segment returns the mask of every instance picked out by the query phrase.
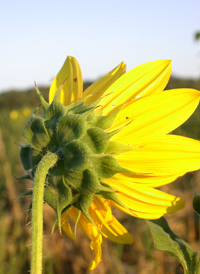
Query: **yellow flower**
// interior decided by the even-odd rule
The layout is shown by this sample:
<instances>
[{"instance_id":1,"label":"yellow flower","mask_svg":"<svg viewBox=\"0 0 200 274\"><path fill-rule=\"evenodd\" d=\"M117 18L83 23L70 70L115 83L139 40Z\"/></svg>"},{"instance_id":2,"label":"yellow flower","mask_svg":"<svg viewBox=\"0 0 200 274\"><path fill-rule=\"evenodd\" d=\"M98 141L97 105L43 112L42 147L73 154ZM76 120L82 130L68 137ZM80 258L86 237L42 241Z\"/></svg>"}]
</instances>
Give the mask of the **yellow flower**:
<instances>
[{"instance_id":1,"label":"yellow flower","mask_svg":"<svg viewBox=\"0 0 200 274\"><path fill-rule=\"evenodd\" d=\"M32 111L28 108L25 108L23 111L23 115L26 117L30 116L31 112Z\"/></svg>"},{"instance_id":2,"label":"yellow flower","mask_svg":"<svg viewBox=\"0 0 200 274\"><path fill-rule=\"evenodd\" d=\"M51 104L58 88L62 85L60 100L66 106L85 98L84 104L89 104L99 99L99 104L95 111L100 111L103 116L119 111L112 125L107 132L115 132L110 141L110 145L107 153L115 157L121 167L132 171L132 173L119 172L111 177L102 179L103 182L112 187L116 192L120 202L116 203L115 201L103 198L94 194L89 209L92 222L81 212L73 206L62 214L62 227L69 237L75 240L75 235L70 226L69 217L83 230L91 241L90 248L95 251L96 255L90 266L91 270L95 268L101 260L101 254L102 236L118 243L129 244L134 241L131 236L112 214L111 206L115 207L126 213L135 217L147 219L157 219L167 213L172 213L184 207L184 201L180 198L165 193L155 188L169 183L186 173L200 168L200 142L189 138L169 134L188 119L199 104L200 92L193 89L177 89L163 91L169 79L171 71L171 63L168 59L150 62L137 67L126 73L126 64L122 63L99 80L91 85L83 93L83 84L81 71L77 59L69 56L50 87L49 100Z\"/></svg>"},{"instance_id":3,"label":"yellow flower","mask_svg":"<svg viewBox=\"0 0 200 274\"><path fill-rule=\"evenodd\" d=\"M19 114L20 113L16 110L12 110L10 113L10 119L15 120L18 118Z\"/></svg>"}]
</instances>

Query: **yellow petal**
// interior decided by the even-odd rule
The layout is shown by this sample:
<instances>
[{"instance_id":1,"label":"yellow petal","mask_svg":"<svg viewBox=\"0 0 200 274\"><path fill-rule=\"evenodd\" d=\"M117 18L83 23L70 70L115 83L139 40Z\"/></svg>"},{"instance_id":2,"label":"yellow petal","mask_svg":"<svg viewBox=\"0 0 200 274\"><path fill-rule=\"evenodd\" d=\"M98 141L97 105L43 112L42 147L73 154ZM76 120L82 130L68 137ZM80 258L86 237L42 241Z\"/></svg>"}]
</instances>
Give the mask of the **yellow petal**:
<instances>
[{"instance_id":1,"label":"yellow petal","mask_svg":"<svg viewBox=\"0 0 200 274\"><path fill-rule=\"evenodd\" d=\"M149 219L149 220L153 219L157 219L161 217L166 213L174 213L172 212L159 213L153 212L141 212L139 208L139 210L128 209L124 208L121 206L112 201L111 200L111 205L123 212L134 217L144 219ZM181 200L183 205L178 209L176 210L182 209L180 208L184 207L183 200Z\"/></svg>"},{"instance_id":2,"label":"yellow petal","mask_svg":"<svg viewBox=\"0 0 200 274\"><path fill-rule=\"evenodd\" d=\"M171 90L164 91L158 94L152 95L141 99L131 103L121 110L117 116L111 129L109 130L114 130L123 126L126 125L122 130L111 138L112 141L119 141L124 144L129 144L132 146L139 146L144 145L153 140L161 136L174 130L180 125L187 120L194 111L198 105L200 97L200 92L196 90L190 89L177 89Z\"/></svg>"},{"instance_id":3,"label":"yellow petal","mask_svg":"<svg viewBox=\"0 0 200 274\"><path fill-rule=\"evenodd\" d=\"M168 184L172 182L177 179L178 175L177 174L158 176L148 173L144 174L127 174L123 173L125 174L116 174L112 177L107 179L103 179L104 182L110 185L115 184L115 180L120 181L121 184L128 185L128 186L132 184L132 183L145 185L153 188Z\"/></svg>"},{"instance_id":4,"label":"yellow petal","mask_svg":"<svg viewBox=\"0 0 200 274\"><path fill-rule=\"evenodd\" d=\"M97 266L101 261L101 256L102 252L101 248L102 242L102 236L99 234L97 238L95 239L97 240L92 240L90 244L90 248L95 251L95 255L96 254L94 261L93 259L92 261L89 268L91 270L95 269Z\"/></svg>"},{"instance_id":5,"label":"yellow petal","mask_svg":"<svg viewBox=\"0 0 200 274\"><path fill-rule=\"evenodd\" d=\"M126 66L124 62L123 62L118 65L118 66L101 78L95 82L86 89L83 94L83 97L85 97L89 95L91 95L86 99L85 104L88 104L96 100L100 97L101 97L104 92L108 89L110 85L116 81L121 75L123 75L126 70Z\"/></svg>"},{"instance_id":6,"label":"yellow petal","mask_svg":"<svg viewBox=\"0 0 200 274\"><path fill-rule=\"evenodd\" d=\"M137 173L148 173L153 174L156 176L171 175L175 174L179 175L183 175L184 173L196 170L200 168L200 142L189 138L173 135L167 135L160 138L155 141L148 144L138 149L126 152L123 154L115 156L121 166L133 171Z\"/></svg>"},{"instance_id":7,"label":"yellow petal","mask_svg":"<svg viewBox=\"0 0 200 274\"><path fill-rule=\"evenodd\" d=\"M95 257L93 261L91 262L90 266L90 270L91 270L95 269L101 260L101 256L102 252L101 248L102 242L102 236L101 234L91 222L89 222L89 221L83 213L81 213L78 223L78 227L82 230L84 231L84 232L88 237L91 241L90 244L90 248L95 251ZM78 214L78 210L76 208L72 207L72 208L67 211L67 212L69 215L74 221L75 222L77 218Z\"/></svg>"},{"instance_id":8,"label":"yellow petal","mask_svg":"<svg viewBox=\"0 0 200 274\"><path fill-rule=\"evenodd\" d=\"M90 214L92 218L104 237L109 239L117 243L124 244L129 244L133 243L133 239L132 237L127 231L118 221L112 214L112 212L110 206L110 202L101 198L94 196L94 198L89 210Z\"/></svg>"},{"instance_id":9,"label":"yellow petal","mask_svg":"<svg viewBox=\"0 0 200 274\"><path fill-rule=\"evenodd\" d=\"M81 99L83 90L83 83L81 70L79 65L77 61L74 57L68 56L65 62L57 75L54 80L50 88L49 95L49 100L50 104L52 102L56 92L61 85L63 84L60 95L60 101L65 105L76 102L80 99Z\"/></svg>"},{"instance_id":10,"label":"yellow petal","mask_svg":"<svg viewBox=\"0 0 200 274\"><path fill-rule=\"evenodd\" d=\"M171 206L173 201L177 199L175 196L171 195L150 187L136 184L133 183L127 186L120 181L115 181L115 183L110 184L118 193L119 197L123 197L120 195L123 195L131 200L135 201L136 202L143 202L144 204L144 208L143 206L142 211L145 207L148 211L148 205L154 207L154 209L158 212L165 210L165 209L159 207L169 207Z\"/></svg>"},{"instance_id":11,"label":"yellow petal","mask_svg":"<svg viewBox=\"0 0 200 274\"><path fill-rule=\"evenodd\" d=\"M146 214L148 215L148 219L154 219L162 216L167 213L172 213L184 207L184 201L181 199L172 195L163 192L153 188L144 186L132 183L131 185L127 186L119 182L115 182L112 186L115 190L119 192L118 196L127 208L123 211L133 216L140 218L146 218ZM121 206L119 210L122 210Z\"/></svg>"},{"instance_id":12,"label":"yellow petal","mask_svg":"<svg viewBox=\"0 0 200 274\"><path fill-rule=\"evenodd\" d=\"M67 213L68 212L64 212L62 215L61 220L61 224L62 228L67 235L72 239L75 240L76 238L73 232L72 231L69 221L69 219Z\"/></svg>"},{"instance_id":13,"label":"yellow petal","mask_svg":"<svg viewBox=\"0 0 200 274\"><path fill-rule=\"evenodd\" d=\"M162 91L165 87L169 79L171 72L171 61L167 60L161 60L157 61L149 62L139 66L133 69L122 76L116 81L107 89L101 102L101 105L103 105L103 111L104 115L108 114L123 104L132 99L137 98Z\"/></svg>"}]
</instances>

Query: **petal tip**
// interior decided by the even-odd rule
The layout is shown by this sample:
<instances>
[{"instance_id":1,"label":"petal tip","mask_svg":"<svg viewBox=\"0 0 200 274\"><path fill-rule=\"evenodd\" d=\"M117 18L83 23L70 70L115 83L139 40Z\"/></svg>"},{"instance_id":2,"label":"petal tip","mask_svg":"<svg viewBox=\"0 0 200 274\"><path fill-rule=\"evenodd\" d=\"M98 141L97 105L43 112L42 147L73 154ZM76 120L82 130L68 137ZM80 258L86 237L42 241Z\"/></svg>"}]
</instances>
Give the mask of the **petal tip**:
<instances>
[{"instance_id":1,"label":"petal tip","mask_svg":"<svg viewBox=\"0 0 200 274\"><path fill-rule=\"evenodd\" d=\"M167 213L171 214L172 213L173 213L185 207L185 201L182 199L178 197L177 196L174 200L173 202L172 200L172 205L167 209Z\"/></svg>"}]
</instances>

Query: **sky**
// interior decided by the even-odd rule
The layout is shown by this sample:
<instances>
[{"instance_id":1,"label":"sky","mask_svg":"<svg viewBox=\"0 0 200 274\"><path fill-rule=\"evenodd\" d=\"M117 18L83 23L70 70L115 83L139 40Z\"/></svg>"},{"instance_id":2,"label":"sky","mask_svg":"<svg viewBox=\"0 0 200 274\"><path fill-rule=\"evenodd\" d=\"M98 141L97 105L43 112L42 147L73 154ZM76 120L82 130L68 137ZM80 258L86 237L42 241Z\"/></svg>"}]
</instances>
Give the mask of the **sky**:
<instances>
[{"instance_id":1,"label":"sky","mask_svg":"<svg viewBox=\"0 0 200 274\"><path fill-rule=\"evenodd\" d=\"M53 0L38 0L30 1L0 0L0 93L13 89L22 89L33 88L36 80L37 86L50 85L68 55L76 57L81 67L84 80L94 80L103 75L123 61L127 64L127 70L146 62L161 59L172 59L172 74L179 77L196 78L200 76L200 42L195 41L194 36L195 32L200 30L200 0L96 0L70 0Z\"/></svg>"}]
</instances>

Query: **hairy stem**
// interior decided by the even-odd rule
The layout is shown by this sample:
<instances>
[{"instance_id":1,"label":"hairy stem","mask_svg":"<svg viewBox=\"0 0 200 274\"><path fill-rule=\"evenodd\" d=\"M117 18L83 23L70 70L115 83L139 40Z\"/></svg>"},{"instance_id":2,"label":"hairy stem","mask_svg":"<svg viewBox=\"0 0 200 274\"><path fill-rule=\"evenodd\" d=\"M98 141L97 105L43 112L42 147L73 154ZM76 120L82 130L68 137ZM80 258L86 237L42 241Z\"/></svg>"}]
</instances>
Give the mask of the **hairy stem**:
<instances>
[{"instance_id":1,"label":"hairy stem","mask_svg":"<svg viewBox=\"0 0 200 274\"><path fill-rule=\"evenodd\" d=\"M39 163L35 174L34 181L33 191L32 212L32 237L31 260L31 274L41 274L42 272L42 256L43 234L43 209L44 187L46 176L48 172L49 169L54 166L58 159L58 157L55 153L47 152L47 154L43 157Z\"/></svg>"}]
</instances>

